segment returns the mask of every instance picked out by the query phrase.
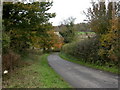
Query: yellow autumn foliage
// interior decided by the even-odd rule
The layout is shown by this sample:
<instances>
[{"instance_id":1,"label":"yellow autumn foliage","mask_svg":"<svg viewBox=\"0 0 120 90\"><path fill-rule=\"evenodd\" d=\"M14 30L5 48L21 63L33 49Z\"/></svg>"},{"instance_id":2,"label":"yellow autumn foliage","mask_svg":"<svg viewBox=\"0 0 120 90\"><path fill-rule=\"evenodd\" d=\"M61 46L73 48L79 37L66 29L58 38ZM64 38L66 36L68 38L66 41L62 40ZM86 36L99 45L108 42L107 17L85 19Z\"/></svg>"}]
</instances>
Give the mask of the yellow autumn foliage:
<instances>
[{"instance_id":1,"label":"yellow autumn foliage","mask_svg":"<svg viewBox=\"0 0 120 90\"><path fill-rule=\"evenodd\" d=\"M49 48L53 48L58 49L56 48L60 49L62 47L63 43L63 38L58 36L57 33L56 35L54 30L49 30L51 31L47 31L47 35L48 33L49 37L41 37L43 36L39 37L37 36L31 37L33 43L32 47L33 46L36 48L43 48L43 47L47 48L51 49Z\"/></svg>"},{"instance_id":2,"label":"yellow autumn foliage","mask_svg":"<svg viewBox=\"0 0 120 90\"><path fill-rule=\"evenodd\" d=\"M114 60L118 61L118 58L120 54L119 47L120 49L120 41L119 43L120 39L119 41L120 37L119 33L120 31L119 25L120 23L118 21L119 18L115 17L117 18L115 18L110 21L111 25L111 27L107 30L109 30L108 33L101 35L101 40L100 38L101 46L105 48L106 49L102 50L100 48L99 53L101 56L106 52L106 53L108 56L108 58L112 59L110 60Z\"/></svg>"}]
</instances>

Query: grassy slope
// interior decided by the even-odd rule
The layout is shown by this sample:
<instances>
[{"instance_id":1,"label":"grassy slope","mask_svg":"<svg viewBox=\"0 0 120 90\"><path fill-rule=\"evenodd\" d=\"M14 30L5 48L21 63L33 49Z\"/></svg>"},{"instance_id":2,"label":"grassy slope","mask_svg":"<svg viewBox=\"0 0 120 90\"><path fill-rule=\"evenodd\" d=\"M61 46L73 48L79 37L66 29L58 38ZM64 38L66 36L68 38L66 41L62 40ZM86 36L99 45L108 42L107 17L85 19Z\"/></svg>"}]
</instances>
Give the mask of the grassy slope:
<instances>
[{"instance_id":1,"label":"grassy slope","mask_svg":"<svg viewBox=\"0 0 120 90\"><path fill-rule=\"evenodd\" d=\"M65 60L75 63L86 66L97 69L110 72L117 74L118 74L118 68L114 67L110 68L106 66L99 66L94 64L86 63L81 61L76 58L69 55L63 54L65 53L60 53L59 56Z\"/></svg>"},{"instance_id":2,"label":"grassy slope","mask_svg":"<svg viewBox=\"0 0 120 90\"><path fill-rule=\"evenodd\" d=\"M32 55L32 59L27 57L26 59L25 57L26 65L24 65L24 67L17 69L13 73L9 73L12 75L10 76L5 76L5 81L3 83L3 88L70 88L71 86L67 83L55 72L54 71L48 64L47 59L48 54L45 54L41 56L37 56L33 55L35 56Z\"/></svg>"}]
</instances>

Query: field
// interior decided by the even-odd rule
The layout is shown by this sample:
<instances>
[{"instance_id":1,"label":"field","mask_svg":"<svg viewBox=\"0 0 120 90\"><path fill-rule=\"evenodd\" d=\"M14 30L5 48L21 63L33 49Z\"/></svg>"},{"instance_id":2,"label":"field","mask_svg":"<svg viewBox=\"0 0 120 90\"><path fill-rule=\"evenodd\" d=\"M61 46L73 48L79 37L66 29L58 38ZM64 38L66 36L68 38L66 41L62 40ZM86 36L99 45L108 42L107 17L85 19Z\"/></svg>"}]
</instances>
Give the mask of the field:
<instances>
[{"instance_id":1,"label":"field","mask_svg":"<svg viewBox=\"0 0 120 90\"><path fill-rule=\"evenodd\" d=\"M95 32L77 32L75 37L75 41L76 40L78 41L83 40L87 38L90 38L96 35Z\"/></svg>"},{"instance_id":2,"label":"field","mask_svg":"<svg viewBox=\"0 0 120 90\"><path fill-rule=\"evenodd\" d=\"M95 32L77 32L77 34L87 34L85 33L90 34L95 34Z\"/></svg>"}]
</instances>

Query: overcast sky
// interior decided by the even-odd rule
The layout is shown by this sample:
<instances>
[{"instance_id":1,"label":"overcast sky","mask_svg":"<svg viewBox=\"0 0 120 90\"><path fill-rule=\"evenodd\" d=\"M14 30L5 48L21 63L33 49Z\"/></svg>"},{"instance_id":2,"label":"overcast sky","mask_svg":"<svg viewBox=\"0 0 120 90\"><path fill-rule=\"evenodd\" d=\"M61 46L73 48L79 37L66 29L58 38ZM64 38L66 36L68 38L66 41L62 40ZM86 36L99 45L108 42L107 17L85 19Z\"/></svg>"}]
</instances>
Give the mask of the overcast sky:
<instances>
[{"instance_id":1,"label":"overcast sky","mask_svg":"<svg viewBox=\"0 0 120 90\"><path fill-rule=\"evenodd\" d=\"M88 10L86 9L89 8L91 6L90 2L92 1L90 0L53 0L53 5L49 12L55 12L56 13L56 17L50 20L50 21L54 23L52 24L55 25L55 26L61 24L59 23L65 19L67 19L67 18L72 16L72 17L76 18L75 23L78 23L83 22L84 19L86 19L86 17L83 13L84 10Z\"/></svg>"}]
</instances>

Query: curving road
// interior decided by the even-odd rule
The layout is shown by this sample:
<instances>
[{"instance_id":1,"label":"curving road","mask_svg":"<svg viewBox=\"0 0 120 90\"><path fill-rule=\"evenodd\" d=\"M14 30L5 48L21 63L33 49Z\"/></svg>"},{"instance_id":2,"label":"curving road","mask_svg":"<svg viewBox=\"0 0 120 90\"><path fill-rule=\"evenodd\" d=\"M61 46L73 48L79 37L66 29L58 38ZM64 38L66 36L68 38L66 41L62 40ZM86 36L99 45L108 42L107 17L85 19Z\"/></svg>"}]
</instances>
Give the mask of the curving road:
<instances>
[{"instance_id":1,"label":"curving road","mask_svg":"<svg viewBox=\"0 0 120 90\"><path fill-rule=\"evenodd\" d=\"M113 74L98 70L90 68L80 65L61 59L57 54L52 54L48 56L48 60L49 64L56 72L62 76L65 81L66 81L75 88L118 88L118 76Z\"/></svg>"}]
</instances>

